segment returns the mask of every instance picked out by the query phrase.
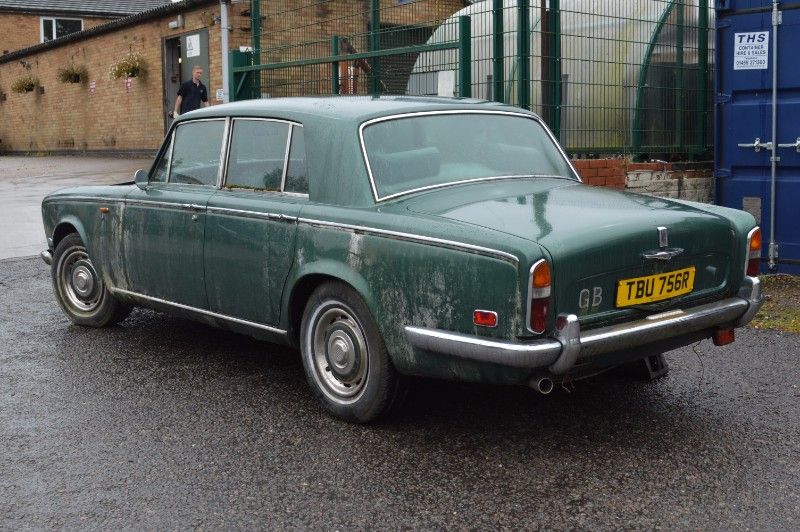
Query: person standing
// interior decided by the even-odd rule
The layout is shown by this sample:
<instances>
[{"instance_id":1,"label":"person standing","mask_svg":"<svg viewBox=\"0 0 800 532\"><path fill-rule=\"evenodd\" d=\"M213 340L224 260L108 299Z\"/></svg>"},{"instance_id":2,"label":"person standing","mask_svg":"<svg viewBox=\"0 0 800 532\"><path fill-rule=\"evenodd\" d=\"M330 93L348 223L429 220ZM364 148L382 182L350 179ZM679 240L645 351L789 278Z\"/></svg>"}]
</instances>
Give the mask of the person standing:
<instances>
[{"instance_id":1,"label":"person standing","mask_svg":"<svg viewBox=\"0 0 800 532\"><path fill-rule=\"evenodd\" d=\"M192 78L181 85L178 91L174 109L174 117L177 117L181 114L209 105L207 88L201 81L203 71L202 67L195 65L192 71Z\"/></svg>"}]
</instances>

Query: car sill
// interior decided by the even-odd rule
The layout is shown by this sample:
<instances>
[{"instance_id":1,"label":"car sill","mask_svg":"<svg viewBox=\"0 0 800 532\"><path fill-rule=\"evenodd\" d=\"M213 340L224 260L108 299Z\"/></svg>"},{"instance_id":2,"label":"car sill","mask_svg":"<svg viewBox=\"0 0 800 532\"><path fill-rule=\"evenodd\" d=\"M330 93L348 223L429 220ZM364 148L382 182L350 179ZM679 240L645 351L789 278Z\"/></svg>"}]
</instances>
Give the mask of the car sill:
<instances>
[{"instance_id":1,"label":"car sill","mask_svg":"<svg viewBox=\"0 0 800 532\"><path fill-rule=\"evenodd\" d=\"M208 310L202 309L135 292L114 287L108 289L114 294L118 294L132 298L155 303L166 305L188 311L194 313L219 319L246 326L255 328L279 335L286 335L287 331L267 325L213 312Z\"/></svg>"}]
</instances>

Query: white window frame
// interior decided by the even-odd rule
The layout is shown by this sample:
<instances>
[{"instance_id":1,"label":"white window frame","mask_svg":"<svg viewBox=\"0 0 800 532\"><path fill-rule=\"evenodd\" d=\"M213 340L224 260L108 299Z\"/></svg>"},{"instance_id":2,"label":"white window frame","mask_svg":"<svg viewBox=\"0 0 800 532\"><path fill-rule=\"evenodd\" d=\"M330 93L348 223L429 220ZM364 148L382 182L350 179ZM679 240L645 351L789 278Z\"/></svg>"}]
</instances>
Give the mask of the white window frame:
<instances>
[{"instance_id":1,"label":"white window frame","mask_svg":"<svg viewBox=\"0 0 800 532\"><path fill-rule=\"evenodd\" d=\"M82 18L64 17L59 16L55 17L46 17L42 16L44 17L40 17L40 43L48 42L44 38L44 21L48 20L52 21L53 25L53 34L54 32L53 41L59 37L55 34L56 30L56 20L63 20L80 21L81 25L81 31L85 30L84 29L84 21Z\"/></svg>"}]
</instances>

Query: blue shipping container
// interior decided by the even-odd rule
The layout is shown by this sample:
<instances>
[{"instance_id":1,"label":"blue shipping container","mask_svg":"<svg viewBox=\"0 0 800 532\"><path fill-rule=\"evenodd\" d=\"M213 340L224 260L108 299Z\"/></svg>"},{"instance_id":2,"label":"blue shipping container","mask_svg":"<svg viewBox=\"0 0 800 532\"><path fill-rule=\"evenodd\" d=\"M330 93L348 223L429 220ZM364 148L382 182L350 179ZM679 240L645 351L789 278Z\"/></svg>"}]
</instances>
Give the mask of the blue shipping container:
<instances>
[{"instance_id":1,"label":"blue shipping container","mask_svg":"<svg viewBox=\"0 0 800 532\"><path fill-rule=\"evenodd\" d=\"M755 216L762 229L764 270L800 274L800 2L773 2L761 0L717 0L715 150L716 202L721 205L746 210Z\"/></svg>"}]
</instances>

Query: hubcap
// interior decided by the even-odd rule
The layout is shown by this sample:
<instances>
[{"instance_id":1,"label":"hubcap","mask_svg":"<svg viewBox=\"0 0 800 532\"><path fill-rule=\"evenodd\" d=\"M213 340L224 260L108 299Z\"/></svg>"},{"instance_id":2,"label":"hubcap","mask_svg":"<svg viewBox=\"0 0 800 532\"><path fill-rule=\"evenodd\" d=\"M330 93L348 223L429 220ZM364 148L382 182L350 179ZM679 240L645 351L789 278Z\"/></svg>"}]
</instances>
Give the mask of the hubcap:
<instances>
[{"instance_id":1,"label":"hubcap","mask_svg":"<svg viewBox=\"0 0 800 532\"><path fill-rule=\"evenodd\" d=\"M83 247L74 247L69 249L61 256L57 268L57 279L59 290L63 296L64 302L75 311L83 313L93 312L101 303L103 293L102 283Z\"/></svg>"},{"instance_id":2,"label":"hubcap","mask_svg":"<svg viewBox=\"0 0 800 532\"><path fill-rule=\"evenodd\" d=\"M368 366L368 360L365 337L360 325L355 319L350 310L337 302L332 302L317 309L314 316L310 330L312 355L316 376L328 396L336 400L352 398L361 392L365 385Z\"/></svg>"}]
</instances>

